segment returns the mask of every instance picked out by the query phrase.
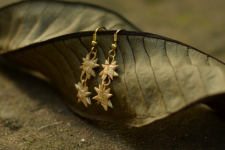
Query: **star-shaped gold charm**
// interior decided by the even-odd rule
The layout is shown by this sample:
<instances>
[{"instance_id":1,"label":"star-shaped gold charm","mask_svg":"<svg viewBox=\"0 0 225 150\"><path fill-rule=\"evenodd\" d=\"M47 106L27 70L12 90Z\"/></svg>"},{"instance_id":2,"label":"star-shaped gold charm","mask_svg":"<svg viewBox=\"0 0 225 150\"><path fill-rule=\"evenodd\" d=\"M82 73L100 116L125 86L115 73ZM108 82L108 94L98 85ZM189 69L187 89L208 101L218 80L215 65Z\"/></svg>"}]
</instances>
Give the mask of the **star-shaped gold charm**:
<instances>
[{"instance_id":1,"label":"star-shaped gold charm","mask_svg":"<svg viewBox=\"0 0 225 150\"><path fill-rule=\"evenodd\" d=\"M91 59L90 61L90 54L89 54L85 57L87 58L83 58L83 63L82 63L83 65L79 68L83 69L82 74L86 73L87 80L88 78L89 80L91 76L94 76L95 78L95 73L93 69L94 68L98 67L99 65L98 63L97 65L98 58L96 59Z\"/></svg>"},{"instance_id":2,"label":"star-shaped gold charm","mask_svg":"<svg viewBox=\"0 0 225 150\"><path fill-rule=\"evenodd\" d=\"M108 60L105 60L105 64L102 64L102 65L104 69L99 75L102 75L102 79L105 80L107 76L111 77L109 78L113 80L113 76L118 76L118 72L117 74L114 70L116 70L119 66L120 65L116 65L116 61L112 61L110 65Z\"/></svg>"},{"instance_id":3,"label":"star-shaped gold charm","mask_svg":"<svg viewBox=\"0 0 225 150\"><path fill-rule=\"evenodd\" d=\"M91 105L91 101L89 95L91 95L91 92L88 92L88 87L86 86L82 86L84 85L80 82L77 83L79 84L75 84L75 86L78 91L77 98L78 96L78 104L79 102L83 102L83 103L87 108L89 103L90 106Z\"/></svg>"},{"instance_id":4,"label":"star-shaped gold charm","mask_svg":"<svg viewBox=\"0 0 225 150\"><path fill-rule=\"evenodd\" d=\"M99 94L91 99L93 99L99 101L97 102L98 104L101 103L101 104L105 110L106 111L108 110L108 106L112 108L113 108L111 101L110 102L109 98L114 95L108 92L110 92L110 88L109 87L106 91L105 88L105 86L104 86L100 84L99 86L99 90L96 86L95 89L94 87L95 91Z\"/></svg>"}]
</instances>

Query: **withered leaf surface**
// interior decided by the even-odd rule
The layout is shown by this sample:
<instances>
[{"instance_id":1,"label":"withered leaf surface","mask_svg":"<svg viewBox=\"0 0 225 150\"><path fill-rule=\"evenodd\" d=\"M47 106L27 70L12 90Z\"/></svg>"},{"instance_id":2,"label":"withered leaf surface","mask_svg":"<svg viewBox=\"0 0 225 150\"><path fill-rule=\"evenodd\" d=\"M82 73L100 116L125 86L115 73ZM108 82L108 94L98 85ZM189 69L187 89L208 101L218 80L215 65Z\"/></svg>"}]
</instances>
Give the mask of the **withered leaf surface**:
<instances>
[{"instance_id":1,"label":"withered leaf surface","mask_svg":"<svg viewBox=\"0 0 225 150\"><path fill-rule=\"evenodd\" d=\"M7 6L1 9L0 14L0 46L1 52L9 50L15 50L22 47L35 43L47 40L52 38L71 33L85 31L90 31L95 29L100 26L105 26L109 30L115 29L122 28L129 30L137 31L138 29L132 25L121 16L113 12L100 7L82 3L75 3L55 1L25 1L21 2Z\"/></svg>"},{"instance_id":2,"label":"withered leaf surface","mask_svg":"<svg viewBox=\"0 0 225 150\"><path fill-rule=\"evenodd\" d=\"M72 110L82 116L89 118L119 122L138 127L151 123L156 120L164 118L187 107L201 102L206 103L223 113L224 103L219 99L223 98L225 91L225 68L224 63L192 47L177 41L154 34L139 32L135 27L118 15L110 11L95 6L78 3L72 3L48 1L25 1L0 9L0 51L3 56L14 62L21 65L41 72L51 79L53 83L65 97L65 101ZM92 105L85 107L82 103L78 103L76 95L77 91L74 84L79 82L80 75L82 70L80 68L82 61L90 51L93 31L99 26L104 26L108 29L115 29L124 28L128 31L121 31L118 36L118 47L115 60L119 66L116 71L120 75L113 80L109 87L113 95L110 99L113 106L106 111L96 101L92 101ZM103 31L98 33L98 53L97 55L99 64L103 64L107 58L110 47L113 42L113 35L116 31ZM97 77L88 80L88 84L92 97L97 94L93 87L98 87L102 79L98 74L103 70L99 67L95 69ZM92 30L88 32L83 32L87 30Z\"/></svg>"}]
</instances>

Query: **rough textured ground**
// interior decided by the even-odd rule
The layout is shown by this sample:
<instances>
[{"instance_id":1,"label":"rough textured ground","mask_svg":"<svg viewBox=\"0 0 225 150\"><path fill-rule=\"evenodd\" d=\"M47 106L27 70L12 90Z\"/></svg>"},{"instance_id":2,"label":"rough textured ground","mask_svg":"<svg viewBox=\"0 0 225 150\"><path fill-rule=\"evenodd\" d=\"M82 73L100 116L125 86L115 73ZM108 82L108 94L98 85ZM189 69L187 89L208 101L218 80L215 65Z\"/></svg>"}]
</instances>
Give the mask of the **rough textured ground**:
<instances>
[{"instance_id":1,"label":"rough textured ground","mask_svg":"<svg viewBox=\"0 0 225 150\"><path fill-rule=\"evenodd\" d=\"M51 85L46 82L6 66L1 61L0 70L0 150L35 149L94 149L98 150L105 149L129 149L133 150L144 149L213 149L225 149L225 132L224 128L225 124L225 120L203 105L197 106L183 111L166 119L158 121L150 125L140 128L133 128L115 123L96 121L82 118L72 113L63 103L63 99ZM124 16L143 31L154 33L175 39L191 45L224 61L225 61L225 28L225 20L223 16L225 12L225 0L215 0L202 1L186 0L181 1L177 0L166 1L156 0L133 0L132 2L128 0L98 0L94 3L118 12ZM0 6L4 6L14 0L0 1ZM90 0L83 0L83 2L94 2Z\"/></svg>"}]
</instances>

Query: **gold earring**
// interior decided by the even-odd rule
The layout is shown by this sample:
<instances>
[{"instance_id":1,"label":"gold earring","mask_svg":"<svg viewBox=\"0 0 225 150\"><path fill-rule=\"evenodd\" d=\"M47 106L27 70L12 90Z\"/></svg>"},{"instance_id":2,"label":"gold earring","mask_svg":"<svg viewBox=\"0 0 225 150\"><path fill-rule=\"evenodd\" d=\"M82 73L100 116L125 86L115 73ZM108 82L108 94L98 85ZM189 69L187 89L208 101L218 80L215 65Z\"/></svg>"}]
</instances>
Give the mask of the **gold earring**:
<instances>
[{"instance_id":1,"label":"gold earring","mask_svg":"<svg viewBox=\"0 0 225 150\"><path fill-rule=\"evenodd\" d=\"M93 41L91 43L92 46L91 51L89 54L87 54L86 58L83 58L83 62L81 67L82 71L80 79L81 82L78 82L78 84L75 84L75 86L78 91L77 98L78 96L78 103L81 102L87 107L89 106L87 105L91 105L91 100L89 96L89 95L93 94L92 93L88 91L88 86L86 84L87 80L91 78L91 76L95 77L95 71L93 69L99 66L99 64L97 64L98 58L96 58L97 50L97 31L102 28L106 30L108 30L105 27L101 26L96 29L94 34L93 35ZM93 58L91 60L90 58L92 54L93 56ZM83 79L83 76L86 75L85 79Z\"/></svg>"},{"instance_id":2,"label":"gold earring","mask_svg":"<svg viewBox=\"0 0 225 150\"><path fill-rule=\"evenodd\" d=\"M116 50L118 46L117 45L117 36L118 32L122 30L123 29L118 29L114 35L114 42L111 46L111 50L109 52L109 56L107 60L105 60L105 64L102 64L103 68L104 68L103 71L98 74L102 76L102 82L103 83L99 84L99 88L95 87L94 88L98 95L92 98L93 99L98 101L97 104L101 104L103 107L105 111L107 111L109 106L110 107L113 108L113 106L109 98L113 96L114 95L110 93L110 88L106 89L106 86L110 85L111 81L112 79L113 81L113 77L117 77L118 75L115 71L119 66L120 65L116 65L116 61L114 61L114 59L116 55ZM108 77L108 82L106 85L105 81ZM112 59L110 64L110 58Z\"/></svg>"}]
</instances>

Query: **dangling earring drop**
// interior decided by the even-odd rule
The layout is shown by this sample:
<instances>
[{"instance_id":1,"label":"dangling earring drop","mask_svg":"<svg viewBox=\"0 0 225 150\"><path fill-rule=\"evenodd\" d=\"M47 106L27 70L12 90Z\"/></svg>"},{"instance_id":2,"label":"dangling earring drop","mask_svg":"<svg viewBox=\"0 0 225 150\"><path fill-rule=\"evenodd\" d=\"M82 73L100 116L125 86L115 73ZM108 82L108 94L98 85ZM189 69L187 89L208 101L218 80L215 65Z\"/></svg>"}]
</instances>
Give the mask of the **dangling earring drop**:
<instances>
[{"instance_id":1,"label":"dangling earring drop","mask_svg":"<svg viewBox=\"0 0 225 150\"><path fill-rule=\"evenodd\" d=\"M113 77L117 77L118 75L115 71L119 66L120 65L116 65L116 61L114 61L115 56L116 54L115 50L116 50L118 46L117 45L117 36L118 32L122 30L123 29L118 29L114 35L114 44L111 45L111 49L109 52L109 56L107 60L105 60L105 64L102 64L104 70L98 74L102 76L102 82L103 83L99 84L99 88L96 87L94 88L98 95L92 98L93 99L98 101L97 104L101 103L101 104L106 112L107 111L109 106L110 107L113 108L113 106L109 98L113 96L114 95L110 93L110 88L106 89L106 88L109 84L110 85L112 79L113 81ZM105 80L108 79L108 83L105 83ZM111 64L110 61L110 57L111 59Z\"/></svg>"},{"instance_id":2,"label":"dangling earring drop","mask_svg":"<svg viewBox=\"0 0 225 150\"><path fill-rule=\"evenodd\" d=\"M95 71L93 69L99 66L99 64L97 64L98 58L96 58L97 50L97 44L98 44L96 40L97 40L97 31L102 28L106 30L108 30L105 27L101 26L96 29L94 34L93 35L93 41L91 43L92 46L91 51L89 54L87 54L86 58L83 58L83 62L81 67L82 71L80 79L81 82L78 82L78 84L75 84L75 86L78 92L77 96L78 98L78 103L81 102L87 107L89 106L87 105L91 105L91 100L89 96L92 93L88 91L88 86L86 84L87 80L91 78L91 76L95 77ZM85 79L83 79L83 76L86 75ZM93 57L91 60L91 55L93 55Z\"/></svg>"}]
</instances>

